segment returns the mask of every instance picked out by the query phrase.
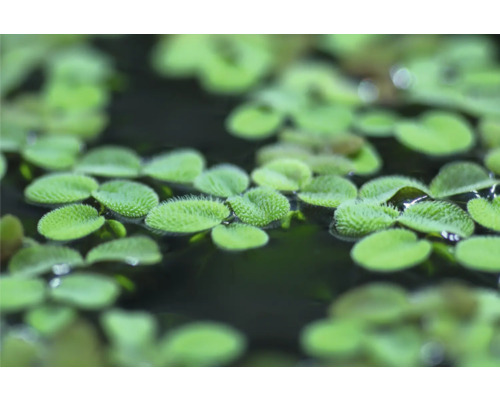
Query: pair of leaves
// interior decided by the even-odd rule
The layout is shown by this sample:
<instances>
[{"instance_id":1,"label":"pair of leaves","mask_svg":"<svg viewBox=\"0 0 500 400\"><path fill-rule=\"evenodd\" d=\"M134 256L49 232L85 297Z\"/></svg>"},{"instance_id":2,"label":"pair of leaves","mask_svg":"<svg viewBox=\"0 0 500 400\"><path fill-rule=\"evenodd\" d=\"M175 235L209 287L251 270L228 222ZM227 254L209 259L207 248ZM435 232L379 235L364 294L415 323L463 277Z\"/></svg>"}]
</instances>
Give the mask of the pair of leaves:
<instances>
[{"instance_id":1,"label":"pair of leaves","mask_svg":"<svg viewBox=\"0 0 500 400\"><path fill-rule=\"evenodd\" d=\"M245 171L235 166L227 164L224 164L215 166L197 176L194 182L194 187L199 190L210 195L221 197L227 197L240 194L248 188L249 182L249 178Z\"/></svg>"},{"instance_id":2,"label":"pair of leaves","mask_svg":"<svg viewBox=\"0 0 500 400\"><path fill-rule=\"evenodd\" d=\"M308 165L302 161L291 159L281 159L272 161L262 167L255 169L251 175L253 180L257 185L271 188L276 190L293 192L298 190L312 178L312 172Z\"/></svg>"},{"instance_id":3,"label":"pair of leaves","mask_svg":"<svg viewBox=\"0 0 500 400\"><path fill-rule=\"evenodd\" d=\"M338 207L343 203L349 200L355 199L357 195L357 189L355 185L348 180L338 176L327 175L314 178L307 184L302 189L298 196L305 203L317 206L332 208Z\"/></svg>"}]
</instances>

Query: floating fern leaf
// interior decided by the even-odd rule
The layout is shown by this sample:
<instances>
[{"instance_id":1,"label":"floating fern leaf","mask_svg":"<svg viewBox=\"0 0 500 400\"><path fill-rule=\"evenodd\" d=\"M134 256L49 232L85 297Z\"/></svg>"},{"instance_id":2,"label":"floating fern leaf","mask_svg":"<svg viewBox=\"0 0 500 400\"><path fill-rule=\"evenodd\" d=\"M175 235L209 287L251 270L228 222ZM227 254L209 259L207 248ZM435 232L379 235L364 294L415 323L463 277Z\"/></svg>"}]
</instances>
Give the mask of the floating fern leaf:
<instances>
[{"instance_id":1,"label":"floating fern leaf","mask_svg":"<svg viewBox=\"0 0 500 400\"><path fill-rule=\"evenodd\" d=\"M246 139L253 140L259 140L264 139L274 134L283 121L283 115L274 109L269 107L257 104L244 104L231 112L226 121L226 128L232 135Z\"/></svg>"},{"instance_id":2,"label":"floating fern leaf","mask_svg":"<svg viewBox=\"0 0 500 400\"><path fill-rule=\"evenodd\" d=\"M53 305L41 305L29 311L25 316L25 322L29 324L41 334L44 336L51 336L59 332L71 323L76 318L76 314L75 310L67 306Z\"/></svg>"},{"instance_id":3,"label":"floating fern leaf","mask_svg":"<svg viewBox=\"0 0 500 400\"><path fill-rule=\"evenodd\" d=\"M165 181L184 184L192 183L198 175L202 172L205 165L205 161L203 157L198 151L190 149L180 149L157 156L150 160L143 168L143 173L153 178Z\"/></svg>"},{"instance_id":4,"label":"floating fern leaf","mask_svg":"<svg viewBox=\"0 0 500 400\"><path fill-rule=\"evenodd\" d=\"M489 272L496 273L500 272L500 237L496 236L477 236L459 242L456 247L456 257L459 263L468 268L485 272Z\"/></svg>"},{"instance_id":5,"label":"floating fern leaf","mask_svg":"<svg viewBox=\"0 0 500 400\"><path fill-rule=\"evenodd\" d=\"M122 238L101 244L91 250L86 257L86 261L91 264L104 261L109 261L124 262L133 266L138 265L156 264L161 261L162 257L158 246L154 240L144 236L135 236L137 237Z\"/></svg>"},{"instance_id":6,"label":"floating fern leaf","mask_svg":"<svg viewBox=\"0 0 500 400\"><path fill-rule=\"evenodd\" d=\"M500 232L500 197L496 197L490 202L485 199L481 198L470 200L467 204L467 209L472 218L478 223L483 226L490 229Z\"/></svg>"},{"instance_id":7,"label":"floating fern leaf","mask_svg":"<svg viewBox=\"0 0 500 400\"><path fill-rule=\"evenodd\" d=\"M251 175L254 182L260 186L269 187L277 190L286 191L295 191L308 182L312 176L312 172L308 165L301 161L292 159L280 159L271 162L261 167L254 170Z\"/></svg>"},{"instance_id":8,"label":"floating fern leaf","mask_svg":"<svg viewBox=\"0 0 500 400\"><path fill-rule=\"evenodd\" d=\"M474 223L467 213L458 206L454 204L441 201L424 201L412 205L405 210L398 220L399 223L417 231L429 233L439 233L443 232L456 234L462 237L468 237L474 232Z\"/></svg>"},{"instance_id":9,"label":"floating fern leaf","mask_svg":"<svg viewBox=\"0 0 500 400\"><path fill-rule=\"evenodd\" d=\"M154 207L158 204L159 198L155 191L149 187L143 184L126 180L113 180L103 184L96 190L92 191L92 196L108 208L124 216L132 218L136 218L144 216Z\"/></svg>"},{"instance_id":10,"label":"floating fern leaf","mask_svg":"<svg viewBox=\"0 0 500 400\"><path fill-rule=\"evenodd\" d=\"M351 201L341 204L334 213L335 229L342 235L355 238L361 237L370 233L388 228L395 223L399 213L395 208L385 205L379 205L375 203L359 201Z\"/></svg>"},{"instance_id":11,"label":"floating fern leaf","mask_svg":"<svg viewBox=\"0 0 500 400\"><path fill-rule=\"evenodd\" d=\"M258 165L263 165L275 160L282 159L294 159L302 161L306 161L312 154L310 150L299 145L291 143L276 143L261 147L257 152L256 157L256 161Z\"/></svg>"},{"instance_id":12,"label":"floating fern leaf","mask_svg":"<svg viewBox=\"0 0 500 400\"><path fill-rule=\"evenodd\" d=\"M0 151L5 152L18 152L26 145L28 133L27 131L16 126L10 124L6 124L2 122L1 126L0 147Z\"/></svg>"},{"instance_id":13,"label":"floating fern leaf","mask_svg":"<svg viewBox=\"0 0 500 400\"><path fill-rule=\"evenodd\" d=\"M102 146L92 150L85 154L77 164L75 170L79 172L91 175L107 177L128 178L137 177L139 173L141 161L135 152L127 148L119 146Z\"/></svg>"},{"instance_id":14,"label":"floating fern leaf","mask_svg":"<svg viewBox=\"0 0 500 400\"><path fill-rule=\"evenodd\" d=\"M302 108L292 116L296 126L308 132L323 134L339 134L347 131L354 119L354 115L351 109L345 106L329 104L321 104Z\"/></svg>"},{"instance_id":15,"label":"floating fern leaf","mask_svg":"<svg viewBox=\"0 0 500 400\"><path fill-rule=\"evenodd\" d=\"M357 195L357 187L347 179L337 176L326 175L317 177L303 187L302 191L298 195L299 198L306 203L318 206L333 208L335 208L345 201L355 199Z\"/></svg>"},{"instance_id":16,"label":"floating fern leaf","mask_svg":"<svg viewBox=\"0 0 500 400\"><path fill-rule=\"evenodd\" d=\"M480 119L479 130L482 141L486 147L491 148L496 148L500 147L500 117L491 116L487 116Z\"/></svg>"},{"instance_id":17,"label":"floating fern leaf","mask_svg":"<svg viewBox=\"0 0 500 400\"><path fill-rule=\"evenodd\" d=\"M355 245L351 251L351 256L356 263L367 269L382 272L389 272L401 270L412 267L426 260L430 255L432 248L431 243L425 240L418 240L417 236L413 232L403 229L390 229L383 231L374 233L363 239Z\"/></svg>"},{"instance_id":18,"label":"floating fern leaf","mask_svg":"<svg viewBox=\"0 0 500 400\"><path fill-rule=\"evenodd\" d=\"M33 202L48 204L56 204L69 203L83 200L89 197L93 190L97 189L99 185L95 179L83 175L68 173L56 173L43 176L35 180L25 189L24 193L26 198Z\"/></svg>"},{"instance_id":19,"label":"floating fern leaf","mask_svg":"<svg viewBox=\"0 0 500 400\"><path fill-rule=\"evenodd\" d=\"M120 293L120 289L115 280L107 276L90 273L80 273L76 274L72 274L56 278L51 282L51 288L50 295L54 300L84 309L99 309L111 305L116 300Z\"/></svg>"},{"instance_id":20,"label":"floating fern leaf","mask_svg":"<svg viewBox=\"0 0 500 400\"><path fill-rule=\"evenodd\" d=\"M50 272L56 267L63 266L66 268L82 266L83 260L80 254L76 251L67 247L50 245L37 245L19 250L11 259L9 265L9 270L13 275L34 276Z\"/></svg>"},{"instance_id":21,"label":"floating fern leaf","mask_svg":"<svg viewBox=\"0 0 500 400\"><path fill-rule=\"evenodd\" d=\"M428 194L429 190L427 187L417 180L403 176L394 175L392 176L387 176L374 179L364 184L360 189L359 194L360 198L373 201L378 203L382 203L388 201L396 195L402 189L411 190L416 193L416 197L423 195Z\"/></svg>"},{"instance_id":22,"label":"floating fern leaf","mask_svg":"<svg viewBox=\"0 0 500 400\"><path fill-rule=\"evenodd\" d=\"M46 295L46 290L45 283L42 279L8 276L2 276L0 279L0 310L3 312L17 312L36 305L42 303Z\"/></svg>"},{"instance_id":23,"label":"floating fern leaf","mask_svg":"<svg viewBox=\"0 0 500 400\"><path fill-rule=\"evenodd\" d=\"M396 136L403 144L412 149L427 154L437 156L443 156L455 154L463 152L469 149L475 143L475 137L467 121L457 114L439 111L429 111L423 115L418 122L401 122L396 125Z\"/></svg>"},{"instance_id":24,"label":"floating fern leaf","mask_svg":"<svg viewBox=\"0 0 500 400\"><path fill-rule=\"evenodd\" d=\"M230 215L230 210L222 203L211 199L200 196L190 196L186 197L174 198L162 203L150 211L145 221L148 226L155 229L173 233L193 233L209 229L219 224Z\"/></svg>"},{"instance_id":25,"label":"floating fern leaf","mask_svg":"<svg viewBox=\"0 0 500 400\"><path fill-rule=\"evenodd\" d=\"M395 125L398 119L397 115L392 112L384 110L371 110L357 117L355 121L355 127L362 133L367 136L380 137L385 137L392 136Z\"/></svg>"},{"instance_id":26,"label":"floating fern leaf","mask_svg":"<svg viewBox=\"0 0 500 400\"><path fill-rule=\"evenodd\" d=\"M350 159L354 165L354 172L358 175L369 175L377 173L382 167L383 163L382 159L377 151L373 146L366 142L363 146L355 156Z\"/></svg>"},{"instance_id":27,"label":"floating fern leaf","mask_svg":"<svg viewBox=\"0 0 500 400\"><path fill-rule=\"evenodd\" d=\"M44 215L40 220L38 224L38 232L49 239L56 240L71 240L81 238L88 235L97 230L103 225L105 221L104 217L100 216L95 208L87 205L68 205L54 210Z\"/></svg>"},{"instance_id":28,"label":"floating fern leaf","mask_svg":"<svg viewBox=\"0 0 500 400\"><path fill-rule=\"evenodd\" d=\"M309 166L313 172L322 175L346 175L355 171L356 167L354 163L350 159L345 156L337 154L315 154L306 159L305 161Z\"/></svg>"},{"instance_id":29,"label":"floating fern leaf","mask_svg":"<svg viewBox=\"0 0 500 400\"><path fill-rule=\"evenodd\" d=\"M112 343L116 346L123 348L137 348L154 343L156 338L157 330L156 321L149 313L138 311L128 311L117 309L113 309L102 313L101 322L104 330Z\"/></svg>"},{"instance_id":30,"label":"floating fern leaf","mask_svg":"<svg viewBox=\"0 0 500 400\"><path fill-rule=\"evenodd\" d=\"M115 235L120 238L127 236L127 232L126 228L120 221L108 219L107 221L106 221L109 226Z\"/></svg>"},{"instance_id":31,"label":"floating fern leaf","mask_svg":"<svg viewBox=\"0 0 500 400\"><path fill-rule=\"evenodd\" d=\"M288 199L279 193L269 188L255 188L248 191L243 195L229 198L228 202L235 213L241 221L248 224L258 226L265 226L286 216L290 209L290 205Z\"/></svg>"},{"instance_id":32,"label":"floating fern leaf","mask_svg":"<svg viewBox=\"0 0 500 400\"><path fill-rule=\"evenodd\" d=\"M236 223L232 223L230 226L220 225L213 228L211 233L212 239L217 246L225 250L236 251L257 248L266 245L269 239L266 232L256 227L248 225Z\"/></svg>"},{"instance_id":33,"label":"floating fern leaf","mask_svg":"<svg viewBox=\"0 0 500 400\"><path fill-rule=\"evenodd\" d=\"M486 167L497 175L500 175L500 147L489 151L486 155L484 161L484 163Z\"/></svg>"},{"instance_id":34,"label":"floating fern leaf","mask_svg":"<svg viewBox=\"0 0 500 400\"><path fill-rule=\"evenodd\" d=\"M160 345L160 351L169 365L176 366L219 366L228 364L235 360L245 351L246 345L246 339L242 334L233 328L224 324L213 322L195 322L180 327L168 332Z\"/></svg>"},{"instance_id":35,"label":"floating fern leaf","mask_svg":"<svg viewBox=\"0 0 500 400\"><path fill-rule=\"evenodd\" d=\"M499 182L489 177L488 172L482 167L472 162L452 162L442 167L439 172L430 184L430 189L433 196L437 198L442 198L486 188L491 186Z\"/></svg>"},{"instance_id":36,"label":"floating fern leaf","mask_svg":"<svg viewBox=\"0 0 500 400\"><path fill-rule=\"evenodd\" d=\"M23 152L23 157L35 165L50 170L63 170L71 168L75 164L77 155L79 154L82 144L77 138L66 136L46 136L38 138L35 142L24 147Z\"/></svg>"},{"instance_id":37,"label":"floating fern leaf","mask_svg":"<svg viewBox=\"0 0 500 400\"><path fill-rule=\"evenodd\" d=\"M223 164L211 168L200 175L195 179L194 184L195 188L205 193L220 197L227 197L239 194L246 190L249 184L249 178L245 171L235 166L227 164Z\"/></svg>"}]
</instances>

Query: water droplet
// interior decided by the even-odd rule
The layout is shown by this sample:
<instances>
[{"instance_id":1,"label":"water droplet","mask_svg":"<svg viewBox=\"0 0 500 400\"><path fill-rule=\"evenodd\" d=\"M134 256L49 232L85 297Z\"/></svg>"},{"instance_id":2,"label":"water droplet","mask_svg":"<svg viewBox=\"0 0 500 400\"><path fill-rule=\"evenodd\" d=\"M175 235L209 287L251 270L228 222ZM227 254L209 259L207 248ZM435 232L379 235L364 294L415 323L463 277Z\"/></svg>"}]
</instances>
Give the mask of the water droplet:
<instances>
[{"instance_id":1,"label":"water droplet","mask_svg":"<svg viewBox=\"0 0 500 400\"><path fill-rule=\"evenodd\" d=\"M363 101L368 103L373 102L378 99L379 95L379 91L378 87L370 80L366 79L362 81L361 81L359 85L358 86L358 95Z\"/></svg>"},{"instance_id":2,"label":"water droplet","mask_svg":"<svg viewBox=\"0 0 500 400\"><path fill-rule=\"evenodd\" d=\"M135 266L139 264L139 260L137 258L128 256L128 257L125 258L125 262L130 265Z\"/></svg>"},{"instance_id":3,"label":"water droplet","mask_svg":"<svg viewBox=\"0 0 500 400\"><path fill-rule=\"evenodd\" d=\"M413 83L414 79L411 73L407 68L399 66L395 66L390 69L390 74L393 84L398 88L404 90L408 89Z\"/></svg>"},{"instance_id":4,"label":"water droplet","mask_svg":"<svg viewBox=\"0 0 500 400\"><path fill-rule=\"evenodd\" d=\"M423 361L426 365L435 366L440 364L444 361L445 355L444 349L442 345L436 342L427 342L421 347L420 352L421 357Z\"/></svg>"},{"instance_id":5,"label":"water droplet","mask_svg":"<svg viewBox=\"0 0 500 400\"><path fill-rule=\"evenodd\" d=\"M51 288L55 288L59 286L61 283L61 279L59 278L55 278L49 281L49 285Z\"/></svg>"},{"instance_id":6,"label":"water droplet","mask_svg":"<svg viewBox=\"0 0 500 400\"><path fill-rule=\"evenodd\" d=\"M64 275L70 272L70 266L67 264L57 264L52 267L52 270L55 275Z\"/></svg>"}]
</instances>

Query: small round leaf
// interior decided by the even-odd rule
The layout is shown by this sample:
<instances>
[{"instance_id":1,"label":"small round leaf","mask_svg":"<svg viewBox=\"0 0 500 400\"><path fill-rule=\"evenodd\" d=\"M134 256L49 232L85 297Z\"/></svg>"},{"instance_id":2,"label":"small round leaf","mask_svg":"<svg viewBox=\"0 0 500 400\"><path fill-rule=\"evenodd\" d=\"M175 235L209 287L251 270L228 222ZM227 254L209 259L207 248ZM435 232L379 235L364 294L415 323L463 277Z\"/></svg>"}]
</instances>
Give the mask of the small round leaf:
<instances>
[{"instance_id":1,"label":"small round leaf","mask_svg":"<svg viewBox=\"0 0 500 400\"><path fill-rule=\"evenodd\" d=\"M268 243L269 238L266 232L254 226L237 223L233 223L229 226L219 225L214 228L211 233L212 239L217 246L225 250L236 251L252 249L264 246Z\"/></svg>"},{"instance_id":2,"label":"small round leaf","mask_svg":"<svg viewBox=\"0 0 500 400\"><path fill-rule=\"evenodd\" d=\"M90 196L93 190L97 189L99 185L95 179L84 175L69 173L57 173L43 176L32 182L24 191L25 197L30 201L45 204L55 204L70 203L84 200Z\"/></svg>"}]
</instances>

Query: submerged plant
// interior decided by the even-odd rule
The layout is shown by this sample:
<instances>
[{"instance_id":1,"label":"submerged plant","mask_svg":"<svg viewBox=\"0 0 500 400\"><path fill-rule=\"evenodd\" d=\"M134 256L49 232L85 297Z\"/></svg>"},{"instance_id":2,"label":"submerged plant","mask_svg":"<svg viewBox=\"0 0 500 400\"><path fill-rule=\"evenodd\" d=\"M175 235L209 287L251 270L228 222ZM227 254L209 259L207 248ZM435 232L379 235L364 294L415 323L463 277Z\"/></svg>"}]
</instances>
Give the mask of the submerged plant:
<instances>
[{"instance_id":1,"label":"submerged plant","mask_svg":"<svg viewBox=\"0 0 500 400\"><path fill-rule=\"evenodd\" d=\"M165 181L183 184L188 184L193 182L197 176L201 174L205 165L205 161L203 157L198 151L190 149L179 149L154 157L145 164L142 170L142 173L153 178Z\"/></svg>"},{"instance_id":2,"label":"submerged plant","mask_svg":"<svg viewBox=\"0 0 500 400\"><path fill-rule=\"evenodd\" d=\"M86 261L90 264L98 262L108 261L123 262L132 266L154 264L161 262L162 257L161 253L155 241L148 237L142 236L132 236L134 237L116 239L99 245L90 250L86 257Z\"/></svg>"},{"instance_id":3,"label":"submerged plant","mask_svg":"<svg viewBox=\"0 0 500 400\"><path fill-rule=\"evenodd\" d=\"M251 249L261 247L266 245L269 239L269 238L266 232L254 226L237 223L233 223L227 226L225 225L219 225L212 229L211 236L214 243L219 247L225 250L234 251L238 251Z\"/></svg>"}]
</instances>

